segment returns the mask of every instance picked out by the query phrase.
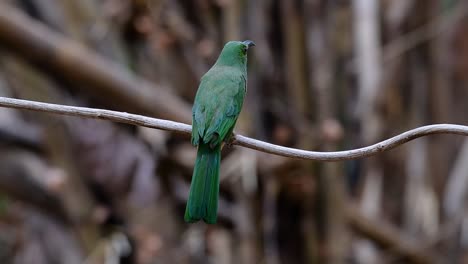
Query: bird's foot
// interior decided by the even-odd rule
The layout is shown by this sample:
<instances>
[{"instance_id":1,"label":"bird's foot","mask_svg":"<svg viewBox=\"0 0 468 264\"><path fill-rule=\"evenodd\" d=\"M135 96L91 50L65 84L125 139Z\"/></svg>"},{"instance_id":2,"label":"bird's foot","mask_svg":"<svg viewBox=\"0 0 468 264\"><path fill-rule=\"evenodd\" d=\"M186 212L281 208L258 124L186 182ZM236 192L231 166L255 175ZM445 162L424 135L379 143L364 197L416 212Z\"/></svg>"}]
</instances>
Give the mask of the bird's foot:
<instances>
[{"instance_id":1,"label":"bird's foot","mask_svg":"<svg viewBox=\"0 0 468 264\"><path fill-rule=\"evenodd\" d=\"M226 147L231 148L233 145L235 141L235 135L233 132L225 142Z\"/></svg>"}]
</instances>

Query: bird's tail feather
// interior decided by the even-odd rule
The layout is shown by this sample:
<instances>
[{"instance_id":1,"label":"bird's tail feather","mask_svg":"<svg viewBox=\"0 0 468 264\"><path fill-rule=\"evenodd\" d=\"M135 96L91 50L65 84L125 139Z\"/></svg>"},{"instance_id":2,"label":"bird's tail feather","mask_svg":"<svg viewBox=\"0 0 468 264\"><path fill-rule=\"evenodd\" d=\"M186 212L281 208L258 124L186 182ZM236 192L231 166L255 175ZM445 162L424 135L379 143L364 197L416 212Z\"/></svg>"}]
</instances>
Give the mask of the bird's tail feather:
<instances>
[{"instance_id":1,"label":"bird's tail feather","mask_svg":"<svg viewBox=\"0 0 468 264\"><path fill-rule=\"evenodd\" d=\"M195 222L202 219L207 223L212 224L216 223L218 202L219 186L220 161L221 155L221 146L216 146L212 149L209 144L207 144L200 142L198 148L197 157L193 173L191 185L184 218L186 222Z\"/></svg>"}]
</instances>

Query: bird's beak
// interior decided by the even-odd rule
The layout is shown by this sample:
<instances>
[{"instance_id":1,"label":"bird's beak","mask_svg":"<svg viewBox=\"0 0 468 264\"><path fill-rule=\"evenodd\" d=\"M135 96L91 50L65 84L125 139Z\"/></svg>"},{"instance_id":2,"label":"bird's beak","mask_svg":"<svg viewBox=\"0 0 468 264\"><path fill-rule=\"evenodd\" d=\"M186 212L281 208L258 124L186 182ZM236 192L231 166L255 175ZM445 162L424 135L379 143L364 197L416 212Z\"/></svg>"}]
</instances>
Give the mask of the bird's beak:
<instances>
[{"instance_id":1,"label":"bird's beak","mask_svg":"<svg viewBox=\"0 0 468 264\"><path fill-rule=\"evenodd\" d=\"M247 48L249 48L256 45L255 44L253 41L249 40L246 40L242 42Z\"/></svg>"}]
</instances>

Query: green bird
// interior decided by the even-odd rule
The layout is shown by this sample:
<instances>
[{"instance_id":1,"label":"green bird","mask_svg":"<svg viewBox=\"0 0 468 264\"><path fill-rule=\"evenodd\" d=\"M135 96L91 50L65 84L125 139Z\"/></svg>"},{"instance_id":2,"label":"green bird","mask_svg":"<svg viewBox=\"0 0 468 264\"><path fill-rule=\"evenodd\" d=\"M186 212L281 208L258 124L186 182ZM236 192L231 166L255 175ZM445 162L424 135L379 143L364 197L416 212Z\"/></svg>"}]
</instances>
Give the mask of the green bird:
<instances>
[{"instance_id":1,"label":"green bird","mask_svg":"<svg viewBox=\"0 0 468 264\"><path fill-rule=\"evenodd\" d=\"M247 40L245 41L229 41L224 47L216 62L212 67L202 78L194 102L192 113L192 134L191 141L193 145L198 147L191 185L184 218L186 222L194 223L202 219L207 223L212 224L216 223L218 203L221 150L223 143L229 140L241 110L246 92L247 72L247 51L251 46L255 46L254 42Z\"/></svg>"}]
</instances>

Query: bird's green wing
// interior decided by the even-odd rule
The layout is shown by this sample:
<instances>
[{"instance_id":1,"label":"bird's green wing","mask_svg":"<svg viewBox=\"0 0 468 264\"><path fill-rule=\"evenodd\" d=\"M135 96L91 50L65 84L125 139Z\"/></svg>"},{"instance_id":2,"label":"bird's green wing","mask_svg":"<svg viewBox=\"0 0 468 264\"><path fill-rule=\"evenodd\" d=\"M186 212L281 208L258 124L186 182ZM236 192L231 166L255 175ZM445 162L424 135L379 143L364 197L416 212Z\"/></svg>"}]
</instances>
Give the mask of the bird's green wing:
<instances>
[{"instance_id":1,"label":"bird's green wing","mask_svg":"<svg viewBox=\"0 0 468 264\"><path fill-rule=\"evenodd\" d=\"M240 71L225 69L214 71L203 78L196 96L193 111L193 120L192 143L197 146L201 138L204 143L208 143L213 146L218 145L229 136L236 122L241 110L246 90L246 78Z\"/></svg>"}]
</instances>

